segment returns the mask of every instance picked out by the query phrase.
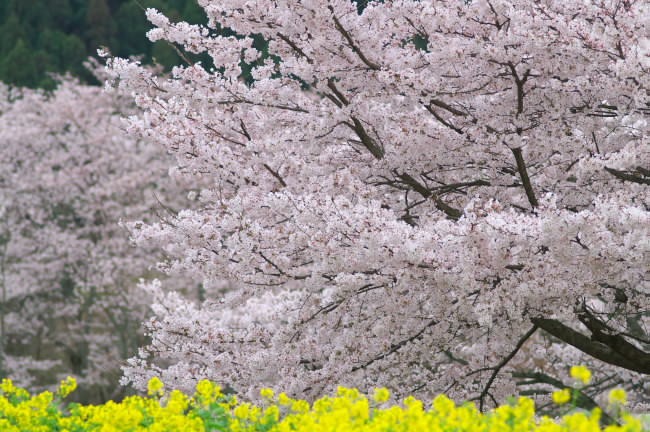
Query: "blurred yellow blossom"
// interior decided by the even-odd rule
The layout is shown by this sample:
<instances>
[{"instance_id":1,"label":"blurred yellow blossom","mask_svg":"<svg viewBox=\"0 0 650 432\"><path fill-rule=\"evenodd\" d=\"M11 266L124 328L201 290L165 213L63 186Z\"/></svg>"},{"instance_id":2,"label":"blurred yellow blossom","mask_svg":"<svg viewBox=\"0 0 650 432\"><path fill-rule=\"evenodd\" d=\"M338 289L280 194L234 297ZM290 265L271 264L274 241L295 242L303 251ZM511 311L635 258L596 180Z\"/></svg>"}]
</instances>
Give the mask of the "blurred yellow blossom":
<instances>
[{"instance_id":1,"label":"blurred yellow blossom","mask_svg":"<svg viewBox=\"0 0 650 432\"><path fill-rule=\"evenodd\" d=\"M249 409L250 405L246 403L243 403L238 406L234 409L233 413L236 417L240 419L245 420L248 418L249 414Z\"/></svg>"},{"instance_id":2,"label":"blurred yellow blossom","mask_svg":"<svg viewBox=\"0 0 650 432\"><path fill-rule=\"evenodd\" d=\"M278 397L278 403L283 406L289 405L293 402L292 401L285 393L280 393Z\"/></svg>"},{"instance_id":3,"label":"blurred yellow blossom","mask_svg":"<svg viewBox=\"0 0 650 432\"><path fill-rule=\"evenodd\" d=\"M562 390L553 392L552 398L555 403L558 404L563 404L569 402L571 399L571 395L569 389L564 389Z\"/></svg>"},{"instance_id":4,"label":"blurred yellow blossom","mask_svg":"<svg viewBox=\"0 0 650 432\"><path fill-rule=\"evenodd\" d=\"M625 405L627 401L626 400L626 392L622 389L614 389L609 393L608 397L608 401L610 405Z\"/></svg>"},{"instance_id":5,"label":"blurred yellow blossom","mask_svg":"<svg viewBox=\"0 0 650 432\"><path fill-rule=\"evenodd\" d=\"M196 393L205 399L210 400L216 396L220 396L220 387L215 385L208 380L202 380L197 383L196 389ZM212 394L215 393L215 395Z\"/></svg>"},{"instance_id":6,"label":"blurred yellow blossom","mask_svg":"<svg viewBox=\"0 0 650 432\"><path fill-rule=\"evenodd\" d=\"M163 385L159 378L158 377L154 377L149 380L148 385L148 393L149 395L153 395L162 394L162 391Z\"/></svg>"},{"instance_id":7,"label":"blurred yellow blossom","mask_svg":"<svg viewBox=\"0 0 650 432\"><path fill-rule=\"evenodd\" d=\"M4 378L6 379L2 379L2 383L0 385L0 391L1 391L5 394L10 394L14 388L13 384L11 380L12 379L8 379Z\"/></svg>"},{"instance_id":8,"label":"blurred yellow blossom","mask_svg":"<svg viewBox=\"0 0 650 432\"><path fill-rule=\"evenodd\" d=\"M388 400L390 395L388 390L385 388L374 388L374 393L373 398L376 403L381 404L387 401Z\"/></svg>"},{"instance_id":9,"label":"blurred yellow blossom","mask_svg":"<svg viewBox=\"0 0 650 432\"><path fill-rule=\"evenodd\" d=\"M577 380L581 381L583 384L587 384L590 379L591 375L591 373L585 366L579 365L581 366L575 366L571 367L570 371L570 375Z\"/></svg>"},{"instance_id":10,"label":"blurred yellow blossom","mask_svg":"<svg viewBox=\"0 0 650 432\"><path fill-rule=\"evenodd\" d=\"M69 377L65 380L61 381L59 390L58 390L57 394L58 394L63 398L67 397L70 393L76 389L76 381L73 377Z\"/></svg>"}]
</instances>

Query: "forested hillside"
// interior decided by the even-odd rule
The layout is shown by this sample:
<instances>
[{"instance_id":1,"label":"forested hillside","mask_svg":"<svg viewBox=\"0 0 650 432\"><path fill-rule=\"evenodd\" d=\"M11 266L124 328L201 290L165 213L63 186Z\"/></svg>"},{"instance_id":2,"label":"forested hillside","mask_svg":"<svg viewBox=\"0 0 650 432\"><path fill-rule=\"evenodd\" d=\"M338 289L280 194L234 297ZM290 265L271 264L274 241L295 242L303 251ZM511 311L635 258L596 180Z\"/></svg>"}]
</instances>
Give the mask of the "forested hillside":
<instances>
[{"instance_id":1,"label":"forested hillside","mask_svg":"<svg viewBox=\"0 0 650 432\"><path fill-rule=\"evenodd\" d=\"M207 18L195 0L91 0L1 0L0 5L0 81L16 86L52 88L56 82L47 73L63 73L68 71L86 81L93 81L93 77L83 66L83 62L90 56L96 55L98 46L106 46L112 54L123 57L143 54L145 63L155 62L169 68L180 61L176 53L164 40L152 45L144 34L153 26L146 20L143 8L156 8L174 21L184 21L192 23L204 23Z\"/></svg>"}]
</instances>

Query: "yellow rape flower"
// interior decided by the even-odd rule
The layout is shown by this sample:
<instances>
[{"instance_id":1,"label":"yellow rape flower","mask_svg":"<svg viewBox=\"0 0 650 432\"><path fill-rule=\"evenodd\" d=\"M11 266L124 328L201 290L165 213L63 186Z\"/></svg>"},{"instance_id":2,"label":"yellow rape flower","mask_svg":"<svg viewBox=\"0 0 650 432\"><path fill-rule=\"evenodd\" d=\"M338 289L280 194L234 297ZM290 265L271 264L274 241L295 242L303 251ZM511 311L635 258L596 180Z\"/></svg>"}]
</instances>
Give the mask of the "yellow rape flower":
<instances>
[{"instance_id":1,"label":"yellow rape flower","mask_svg":"<svg viewBox=\"0 0 650 432\"><path fill-rule=\"evenodd\" d=\"M256 406L252 406L249 413L248 417L250 421L254 422L258 422L262 412L260 408Z\"/></svg>"},{"instance_id":2,"label":"yellow rape flower","mask_svg":"<svg viewBox=\"0 0 650 432\"><path fill-rule=\"evenodd\" d=\"M439 414L445 416L454 411L455 410L455 406L454 402L445 396L446 395L439 395L433 400L432 405L433 409Z\"/></svg>"},{"instance_id":3,"label":"yellow rape flower","mask_svg":"<svg viewBox=\"0 0 650 432\"><path fill-rule=\"evenodd\" d=\"M306 401L302 400L296 400L291 403L291 410L297 413L304 413L308 412L310 408L308 403Z\"/></svg>"},{"instance_id":4,"label":"yellow rape flower","mask_svg":"<svg viewBox=\"0 0 650 432\"><path fill-rule=\"evenodd\" d=\"M405 399L403 406L393 406L384 410L375 408L370 411L367 397L354 389L341 388L335 397L325 396L313 402L312 408L305 400L290 399L284 394L279 395L276 402L271 400L273 393L268 388L261 392L269 406L264 409L248 403L242 403L231 408L234 398L220 404L219 424L223 424L230 432L251 432L257 430L280 432L315 432L338 431L354 432L409 431L504 432L508 431L531 432L601 432L599 424L601 413L598 408L586 413L574 413L555 421L546 417L535 420L533 400L523 397L482 415L471 403L456 407L453 401L442 395L436 397L428 411L422 410L422 402L412 396ZM127 397L120 404L111 401L99 406L84 406L76 404L65 413L58 412L51 404L53 394L45 392L31 398L22 400L17 396L25 392L5 381L2 391L10 394L0 394L0 432L46 432L50 430L70 431L95 430L105 432L162 432L171 431L198 432L206 430L204 420L213 421L214 417L206 416L205 407L193 404L189 406L186 396L177 391L172 391L162 403L153 398ZM642 432L641 421L622 411L620 415L621 425L608 426L604 432ZM207 395L214 399L215 385L206 381L197 385L197 399ZM609 400L618 411L625 402L625 393L621 388L610 392ZM553 398L556 403L567 403L571 397L570 388L554 393ZM162 382L152 378L149 391L157 395L162 393ZM377 388L373 397L377 401L388 399L388 390ZM68 379L61 386L65 393L74 386ZM285 413L280 422L280 409ZM291 407L293 412L287 412L287 407Z\"/></svg>"},{"instance_id":5,"label":"yellow rape flower","mask_svg":"<svg viewBox=\"0 0 650 432\"><path fill-rule=\"evenodd\" d=\"M625 405L626 403L626 392L622 389L614 389L609 393L608 397L608 401L610 405Z\"/></svg>"},{"instance_id":6,"label":"yellow rape flower","mask_svg":"<svg viewBox=\"0 0 650 432\"><path fill-rule=\"evenodd\" d=\"M591 373L585 366L579 365L581 366L573 366L570 370L570 375L577 380L581 381L583 384L587 384L590 379L591 375Z\"/></svg>"},{"instance_id":7,"label":"yellow rape flower","mask_svg":"<svg viewBox=\"0 0 650 432\"><path fill-rule=\"evenodd\" d=\"M187 397L177 390L173 390L167 402L166 409L171 412L180 414L187 408L188 404Z\"/></svg>"},{"instance_id":8,"label":"yellow rape flower","mask_svg":"<svg viewBox=\"0 0 650 432\"><path fill-rule=\"evenodd\" d=\"M276 405L272 405L264 410L264 415L267 419L272 421L277 422L279 418L279 409Z\"/></svg>"},{"instance_id":9,"label":"yellow rape flower","mask_svg":"<svg viewBox=\"0 0 650 432\"><path fill-rule=\"evenodd\" d=\"M564 389L560 391L553 392L552 397L553 401L557 404L563 404L569 402L571 399L571 394L569 390L570 389Z\"/></svg>"},{"instance_id":10,"label":"yellow rape flower","mask_svg":"<svg viewBox=\"0 0 650 432\"><path fill-rule=\"evenodd\" d=\"M13 385L12 381L9 379L2 379L2 383L0 385L0 389L4 394L8 394L12 393L15 388Z\"/></svg>"},{"instance_id":11,"label":"yellow rape flower","mask_svg":"<svg viewBox=\"0 0 650 432\"><path fill-rule=\"evenodd\" d=\"M75 390L77 386L76 381L73 377L69 377L65 380L61 381L59 390L57 392L58 396L59 394L61 398L64 398L68 396L71 392Z\"/></svg>"},{"instance_id":12,"label":"yellow rape flower","mask_svg":"<svg viewBox=\"0 0 650 432\"><path fill-rule=\"evenodd\" d=\"M196 388L196 393L205 399L210 400L212 396L213 391L216 390L218 394L221 389L208 380L202 380L197 383Z\"/></svg>"},{"instance_id":13,"label":"yellow rape flower","mask_svg":"<svg viewBox=\"0 0 650 432\"><path fill-rule=\"evenodd\" d=\"M376 403L381 404L387 401L388 400L390 395L388 390L385 388L374 388L374 393L373 398Z\"/></svg>"},{"instance_id":14,"label":"yellow rape flower","mask_svg":"<svg viewBox=\"0 0 650 432\"><path fill-rule=\"evenodd\" d=\"M149 380L148 385L148 393L149 395L153 395L162 394L163 383L162 383L158 377L154 377Z\"/></svg>"},{"instance_id":15,"label":"yellow rape flower","mask_svg":"<svg viewBox=\"0 0 650 432\"><path fill-rule=\"evenodd\" d=\"M406 407L411 410L418 411L422 411L422 403L420 400L416 399L411 395L406 398L403 402Z\"/></svg>"},{"instance_id":16,"label":"yellow rape flower","mask_svg":"<svg viewBox=\"0 0 650 432\"><path fill-rule=\"evenodd\" d=\"M292 400L284 393L280 393L278 397L278 404L280 404L282 406L286 406L291 404L292 402Z\"/></svg>"},{"instance_id":17,"label":"yellow rape flower","mask_svg":"<svg viewBox=\"0 0 650 432\"><path fill-rule=\"evenodd\" d=\"M274 394L272 389L264 388L260 390L260 395L264 398L268 400L270 400L273 398Z\"/></svg>"},{"instance_id":18,"label":"yellow rape flower","mask_svg":"<svg viewBox=\"0 0 650 432\"><path fill-rule=\"evenodd\" d=\"M249 417L249 409L250 405L247 403L243 403L235 408L233 412L234 416L240 419L245 420Z\"/></svg>"}]
</instances>

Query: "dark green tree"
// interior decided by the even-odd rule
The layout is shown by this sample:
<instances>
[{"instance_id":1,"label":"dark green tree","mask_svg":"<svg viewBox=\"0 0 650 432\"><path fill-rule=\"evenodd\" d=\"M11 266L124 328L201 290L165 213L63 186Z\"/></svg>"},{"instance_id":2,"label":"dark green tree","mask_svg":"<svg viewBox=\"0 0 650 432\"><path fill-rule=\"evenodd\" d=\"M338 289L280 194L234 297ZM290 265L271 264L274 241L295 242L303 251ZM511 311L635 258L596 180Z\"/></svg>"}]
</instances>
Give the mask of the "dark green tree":
<instances>
[{"instance_id":1,"label":"dark green tree","mask_svg":"<svg viewBox=\"0 0 650 432\"><path fill-rule=\"evenodd\" d=\"M37 72L30 48L23 39L18 39L14 47L0 62L0 81L11 83L17 86L29 87L32 88L36 87L39 82Z\"/></svg>"},{"instance_id":2,"label":"dark green tree","mask_svg":"<svg viewBox=\"0 0 650 432\"><path fill-rule=\"evenodd\" d=\"M8 54L15 46L19 39L25 40L27 36L24 26L22 25L18 16L12 12L0 28L0 56Z\"/></svg>"},{"instance_id":3,"label":"dark green tree","mask_svg":"<svg viewBox=\"0 0 650 432\"><path fill-rule=\"evenodd\" d=\"M61 72L68 71L75 75L80 75L85 69L82 63L88 58L83 41L78 36L71 34L67 35L63 43L60 57L61 61Z\"/></svg>"},{"instance_id":4,"label":"dark green tree","mask_svg":"<svg viewBox=\"0 0 650 432\"><path fill-rule=\"evenodd\" d=\"M151 50L151 43L146 37L145 33L151 28L151 25L146 19L144 11L134 2L125 2L119 9L115 15L115 20L118 27L119 43L119 51L115 51L111 46L111 52L122 57L127 57L132 55L149 54Z\"/></svg>"},{"instance_id":5,"label":"dark green tree","mask_svg":"<svg viewBox=\"0 0 650 432\"><path fill-rule=\"evenodd\" d=\"M102 46L107 46L115 51L119 51L117 39L115 37L115 24L106 0L90 0L86 15L86 46L89 51L92 52Z\"/></svg>"},{"instance_id":6,"label":"dark green tree","mask_svg":"<svg viewBox=\"0 0 650 432\"><path fill-rule=\"evenodd\" d=\"M40 32L53 25L52 18L50 14L50 8L52 7L47 0L22 0L15 3L14 11L18 14L22 25L30 30L30 34L33 39L29 42L34 42Z\"/></svg>"},{"instance_id":7,"label":"dark green tree","mask_svg":"<svg viewBox=\"0 0 650 432\"><path fill-rule=\"evenodd\" d=\"M14 0L7 0L0 2L0 25L1 25L5 22L6 18L10 15L10 11L12 10L13 4L12 4Z\"/></svg>"},{"instance_id":8,"label":"dark green tree","mask_svg":"<svg viewBox=\"0 0 650 432\"><path fill-rule=\"evenodd\" d=\"M55 28L60 30L65 33L69 33L71 29L74 14L70 0L47 0L47 4L52 21L52 24L51 28Z\"/></svg>"},{"instance_id":9,"label":"dark green tree","mask_svg":"<svg viewBox=\"0 0 650 432\"><path fill-rule=\"evenodd\" d=\"M89 5L89 0L70 0L72 14L70 17L70 27L67 33L84 34L86 30L86 24L87 12Z\"/></svg>"}]
</instances>

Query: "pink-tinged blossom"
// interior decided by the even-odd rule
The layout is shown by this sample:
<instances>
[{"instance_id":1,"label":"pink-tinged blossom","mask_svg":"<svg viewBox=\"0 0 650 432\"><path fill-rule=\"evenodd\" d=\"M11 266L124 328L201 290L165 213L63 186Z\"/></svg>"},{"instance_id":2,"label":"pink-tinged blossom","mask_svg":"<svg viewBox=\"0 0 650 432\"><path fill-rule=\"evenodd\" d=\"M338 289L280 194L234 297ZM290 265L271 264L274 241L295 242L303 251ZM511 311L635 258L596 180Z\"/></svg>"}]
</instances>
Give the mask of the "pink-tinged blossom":
<instances>
[{"instance_id":1,"label":"pink-tinged blossom","mask_svg":"<svg viewBox=\"0 0 650 432\"><path fill-rule=\"evenodd\" d=\"M152 277L148 270L153 256L164 257L161 250L132 247L126 230L118 224L121 219L155 221L163 203L177 209L185 199L185 186L167 176L170 159L148 141L123 135L121 117L136 113L131 99L120 93L107 94L97 87L82 85L70 78L62 78L52 94L25 89L11 90L0 84L0 190L0 287L1 291L0 374L36 391L39 385L57 385L59 380L71 375L77 378L85 401L100 402L123 393L116 381L122 361L135 354L139 345L147 343L141 323L150 313L151 295L134 286L138 277Z\"/></svg>"},{"instance_id":2,"label":"pink-tinged blossom","mask_svg":"<svg viewBox=\"0 0 650 432\"><path fill-rule=\"evenodd\" d=\"M201 205L156 224L129 224L136 244L162 246L171 257L157 265L167 273L188 275L210 288L228 279L237 289L220 295L216 288L201 307L175 294L157 297L156 316L147 325L153 341L126 367L124 381L143 389L150 375L159 373L166 385L190 390L198 379L211 379L252 396L263 386L308 398L347 384L366 392L381 384L397 396L445 393L457 399L474 398L483 409L516 391L516 380L550 392L555 386L548 376L567 376L561 368L578 360L595 371L594 383L612 374L640 403L647 402L650 358L648 330L650 237L649 38L650 9L645 1L519 0L370 1L361 14L349 0L199 0L209 19L209 28L172 23L153 10L147 14L156 27L149 38L170 40L190 52L207 52L221 72L207 71L199 64L175 67L170 78L157 78L131 61L109 59L110 85L131 93L143 113L129 119L128 131L135 137L148 137L177 158L173 174L210 183L196 197ZM277 64L267 60L252 70L253 84L239 80L241 59L253 60L252 33L269 40L269 53L281 59ZM241 38L219 36L216 27L233 29ZM148 361L149 353L164 358L165 362Z\"/></svg>"}]
</instances>

